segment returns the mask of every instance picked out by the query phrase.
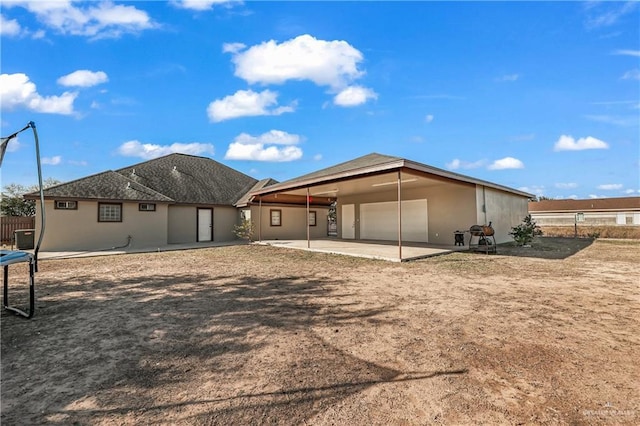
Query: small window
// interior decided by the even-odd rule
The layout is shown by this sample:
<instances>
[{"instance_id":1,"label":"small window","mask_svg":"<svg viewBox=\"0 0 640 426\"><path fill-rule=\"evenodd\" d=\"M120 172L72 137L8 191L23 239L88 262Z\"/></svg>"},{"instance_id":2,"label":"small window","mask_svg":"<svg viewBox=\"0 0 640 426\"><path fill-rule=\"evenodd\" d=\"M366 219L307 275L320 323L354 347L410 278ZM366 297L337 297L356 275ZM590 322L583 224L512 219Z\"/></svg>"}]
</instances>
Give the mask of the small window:
<instances>
[{"instance_id":1,"label":"small window","mask_svg":"<svg viewBox=\"0 0 640 426\"><path fill-rule=\"evenodd\" d=\"M139 206L139 211L150 211L148 212L156 211L156 204L154 203L140 203Z\"/></svg>"},{"instance_id":2,"label":"small window","mask_svg":"<svg viewBox=\"0 0 640 426\"><path fill-rule=\"evenodd\" d=\"M98 219L99 222L122 222L122 203L99 203Z\"/></svg>"},{"instance_id":3,"label":"small window","mask_svg":"<svg viewBox=\"0 0 640 426\"><path fill-rule=\"evenodd\" d=\"M317 218L316 211L310 211L309 214L309 226L316 226L316 220Z\"/></svg>"},{"instance_id":4,"label":"small window","mask_svg":"<svg viewBox=\"0 0 640 426\"><path fill-rule=\"evenodd\" d=\"M585 221L585 217L584 213L581 212L576 214L576 222L583 222Z\"/></svg>"},{"instance_id":5,"label":"small window","mask_svg":"<svg viewBox=\"0 0 640 426\"><path fill-rule=\"evenodd\" d=\"M55 201L55 209L74 210L78 209L77 208L77 202L75 201Z\"/></svg>"},{"instance_id":6,"label":"small window","mask_svg":"<svg viewBox=\"0 0 640 426\"><path fill-rule=\"evenodd\" d=\"M270 210L271 227L272 226L281 226L281 210Z\"/></svg>"}]
</instances>

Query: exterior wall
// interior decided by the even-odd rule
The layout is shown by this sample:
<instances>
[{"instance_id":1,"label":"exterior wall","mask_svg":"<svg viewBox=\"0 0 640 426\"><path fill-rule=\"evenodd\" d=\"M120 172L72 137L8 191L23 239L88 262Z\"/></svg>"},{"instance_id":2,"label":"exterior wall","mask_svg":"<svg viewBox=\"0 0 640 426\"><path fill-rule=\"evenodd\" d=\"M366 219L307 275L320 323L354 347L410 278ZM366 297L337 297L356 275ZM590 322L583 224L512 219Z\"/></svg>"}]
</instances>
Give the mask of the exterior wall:
<instances>
[{"instance_id":1,"label":"exterior wall","mask_svg":"<svg viewBox=\"0 0 640 426\"><path fill-rule=\"evenodd\" d=\"M237 239L234 233L234 225L239 224L239 210L234 207L228 206L210 206L204 205L192 206L170 205L168 211L168 244L181 243L193 243L197 242L197 208L213 208L213 242L219 242L232 241Z\"/></svg>"},{"instance_id":2,"label":"exterior wall","mask_svg":"<svg viewBox=\"0 0 640 426\"><path fill-rule=\"evenodd\" d=\"M528 214L528 199L524 197L477 185L476 189L477 211L477 224L483 225L491 222L495 232L495 239L497 244L514 241L512 237L509 233L512 227L516 226L521 223Z\"/></svg>"},{"instance_id":3,"label":"exterior wall","mask_svg":"<svg viewBox=\"0 0 640 426\"><path fill-rule=\"evenodd\" d=\"M262 205L262 214L260 217L260 209L258 205L253 205L251 208L251 216L255 231L255 239L269 240L284 239L307 239L306 216L306 206L294 206ZM310 211L316 211L316 226L310 226L310 239L327 238L328 208L322 207L311 207ZM270 210L281 210L281 226L271 226L270 217Z\"/></svg>"},{"instance_id":4,"label":"exterior wall","mask_svg":"<svg viewBox=\"0 0 640 426\"><path fill-rule=\"evenodd\" d=\"M584 221L578 222L579 225L602 226L640 226L640 213L630 211L626 212L581 212L584 216ZM534 212L530 214L539 226L574 226L577 212L551 213L538 213Z\"/></svg>"},{"instance_id":5,"label":"exterior wall","mask_svg":"<svg viewBox=\"0 0 640 426\"><path fill-rule=\"evenodd\" d=\"M476 210L475 188L469 185L461 184L444 184L439 185L402 190L402 201L410 200L427 199L428 237L428 243L454 245L454 231L468 229L475 222ZM368 203L397 201L397 187L392 189L373 193L339 197L337 206L338 224L338 237L342 238L342 205L349 204L355 205L356 239L360 239L360 205ZM394 235L398 232L394 230Z\"/></svg>"},{"instance_id":6,"label":"exterior wall","mask_svg":"<svg viewBox=\"0 0 640 426\"><path fill-rule=\"evenodd\" d=\"M46 217L45 232L41 248L44 251L69 251L102 250L126 245L128 236L132 237L130 248L137 248L150 247L165 245L167 241L167 219L168 205L156 203L156 212L139 211L137 202L122 203L122 222L98 222L98 203L94 201L77 201L77 210L63 210L54 208L54 201L45 200ZM39 234L40 219L36 219L36 239ZM40 214L39 203L36 203L38 218Z\"/></svg>"},{"instance_id":7,"label":"exterior wall","mask_svg":"<svg viewBox=\"0 0 640 426\"><path fill-rule=\"evenodd\" d=\"M240 214L238 208L227 206L215 206L213 212L214 217L213 222L213 237L215 242L220 242L233 241L238 239L234 232L234 226L240 224Z\"/></svg>"}]
</instances>

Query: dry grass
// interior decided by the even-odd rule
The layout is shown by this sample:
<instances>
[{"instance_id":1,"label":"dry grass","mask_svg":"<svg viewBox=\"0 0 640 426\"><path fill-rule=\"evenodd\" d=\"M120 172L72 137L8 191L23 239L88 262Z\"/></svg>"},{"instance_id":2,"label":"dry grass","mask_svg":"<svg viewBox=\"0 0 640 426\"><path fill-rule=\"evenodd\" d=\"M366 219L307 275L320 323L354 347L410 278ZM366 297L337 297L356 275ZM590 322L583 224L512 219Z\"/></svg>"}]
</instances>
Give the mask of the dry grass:
<instances>
[{"instance_id":1,"label":"dry grass","mask_svg":"<svg viewBox=\"0 0 640 426\"><path fill-rule=\"evenodd\" d=\"M362 424L637 424L640 420L640 367L636 361L640 342L639 331L638 258L640 244L596 241L567 255L563 244L545 240L524 254L515 248L493 255L458 253L405 264L399 264L260 246L247 246L42 262L38 280L37 315L31 322L2 313L2 424ZM13 268L12 292L24 289L24 269Z\"/></svg>"}]
</instances>

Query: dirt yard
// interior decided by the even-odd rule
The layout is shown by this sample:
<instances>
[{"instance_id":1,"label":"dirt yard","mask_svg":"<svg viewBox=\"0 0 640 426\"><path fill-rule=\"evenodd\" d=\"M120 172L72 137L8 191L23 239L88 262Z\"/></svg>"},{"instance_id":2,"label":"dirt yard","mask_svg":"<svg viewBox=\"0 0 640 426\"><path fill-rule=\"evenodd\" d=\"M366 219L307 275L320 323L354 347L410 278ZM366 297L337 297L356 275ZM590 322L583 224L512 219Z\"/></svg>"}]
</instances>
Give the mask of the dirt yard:
<instances>
[{"instance_id":1,"label":"dirt yard","mask_svg":"<svg viewBox=\"0 0 640 426\"><path fill-rule=\"evenodd\" d=\"M47 424L305 424L324 425L521 424L640 424L640 241L585 241L574 247L569 240L548 240L528 248L500 247L498 255L459 253L400 264L260 246L244 246L41 262L37 282L37 314L31 321L1 312L2 425ZM26 290L26 270L20 265L11 266L12 295Z\"/></svg>"}]
</instances>

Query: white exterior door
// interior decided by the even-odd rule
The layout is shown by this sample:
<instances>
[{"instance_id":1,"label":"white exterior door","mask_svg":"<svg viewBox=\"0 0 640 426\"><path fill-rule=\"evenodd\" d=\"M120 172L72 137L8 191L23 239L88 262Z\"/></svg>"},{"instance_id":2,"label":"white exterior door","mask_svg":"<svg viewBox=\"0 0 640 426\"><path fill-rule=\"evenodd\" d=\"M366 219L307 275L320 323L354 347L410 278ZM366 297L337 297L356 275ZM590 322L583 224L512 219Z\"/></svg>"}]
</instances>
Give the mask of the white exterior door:
<instances>
[{"instance_id":1,"label":"white exterior door","mask_svg":"<svg viewBox=\"0 0 640 426\"><path fill-rule=\"evenodd\" d=\"M355 204L342 205L342 239L355 239Z\"/></svg>"},{"instance_id":2,"label":"white exterior door","mask_svg":"<svg viewBox=\"0 0 640 426\"><path fill-rule=\"evenodd\" d=\"M360 205L360 239L385 240L397 241L398 237L398 204L396 200L391 202L368 203ZM428 242L428 230L427 199L420 199L418 200L408 200L402 201L402 239L405 241L420 242Z\"/></svg>"},{"instance_id":3,"label":"white exterior door","mask_svg":"<svg viewBox=\"0 0 640 426\"><path fill-rule=\"evenodd\" d=\"M197 224L198 232L197 237L198 237L197 241L200 242L213 241L213 209L209 208L198 208L198 215L197 219L198 225Z\"/></svg>"}]
</instances>

